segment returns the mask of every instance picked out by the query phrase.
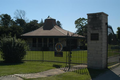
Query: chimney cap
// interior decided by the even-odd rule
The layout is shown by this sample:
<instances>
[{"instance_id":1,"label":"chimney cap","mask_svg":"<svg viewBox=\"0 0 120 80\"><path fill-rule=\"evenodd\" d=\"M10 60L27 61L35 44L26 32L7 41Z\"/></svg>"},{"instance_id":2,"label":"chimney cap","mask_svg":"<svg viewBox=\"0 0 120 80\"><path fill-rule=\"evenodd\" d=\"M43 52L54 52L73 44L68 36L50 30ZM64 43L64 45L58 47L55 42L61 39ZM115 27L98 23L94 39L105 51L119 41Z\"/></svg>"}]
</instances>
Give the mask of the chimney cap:
<instances>
[{"instance_id":1,"label":"chimney cap","mask_svg":"<svg viewBox=\"0 0 120 80\"><path fill-rule=\"evenodd\" d=\"M47 18L48 19L54 19L49 16Z\"/></svg>"}]
</instances>

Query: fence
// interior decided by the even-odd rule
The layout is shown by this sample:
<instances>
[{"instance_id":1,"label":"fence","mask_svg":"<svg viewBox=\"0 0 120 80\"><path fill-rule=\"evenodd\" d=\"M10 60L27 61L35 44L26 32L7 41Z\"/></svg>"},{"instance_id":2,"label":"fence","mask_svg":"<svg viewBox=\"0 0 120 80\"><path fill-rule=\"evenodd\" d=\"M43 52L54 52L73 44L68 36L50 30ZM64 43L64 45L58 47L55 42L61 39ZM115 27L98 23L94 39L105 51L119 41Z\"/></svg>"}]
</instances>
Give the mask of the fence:
<instances>
[{"instance_id":1,"label":"fence","mask_svg":"<svg viewBox=\"0 0 120 80\"><path fill-rule=\"evenodd\" d=\"M108 67L115 65L120 63L120 43L116 37L116 36L113 31L112 28L113 27L108 26Z\"/></svg>"}]
</instances>

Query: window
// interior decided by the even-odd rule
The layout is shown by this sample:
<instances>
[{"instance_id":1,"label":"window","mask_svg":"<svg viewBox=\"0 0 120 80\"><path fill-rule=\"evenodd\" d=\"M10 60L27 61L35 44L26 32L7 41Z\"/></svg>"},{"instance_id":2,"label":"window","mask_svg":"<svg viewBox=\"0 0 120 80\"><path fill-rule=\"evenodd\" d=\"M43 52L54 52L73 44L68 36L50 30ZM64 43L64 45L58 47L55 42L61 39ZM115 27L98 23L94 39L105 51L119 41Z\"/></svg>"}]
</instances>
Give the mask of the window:
<instances>
[{"instance_id":1,"label":"window","mask_svg":"<svg viewBox=\"0 0 120 80\"><path fill-rule=\"evenodd\" d=\"M53 39L51 38L49 38L49 47L53 46Z\"/></svg>"},{"instance_id":2,"label":"window","mask_svg":"<svg viewBox=\"0 0 120 80\"><path fill-rule=\"evenodd\" d=\"M58 43L58 38L55 38L54 40L55 44Z\"/></svg>"},{"instance_id":3,"label":"window","mask_svg":"<svg viewBox=\"0 0 120 80\"><path fill-rule=\"evenodd\" d=\"M42 38L38 38L38 47L42 47Z\"/></svg>"},{"instance_id":4,"label":"window","mask_svg":"<svg viewBox=\"0 0 120 80\"><path fill-rule=\"evenodd\" d=\"M45 48L47 45L47 38L44 38L43 41Z\"/></svg>"},{"instance_id":5,"label":"window","mask_svg":"<svg viewBox=\"0 0 120 80\"><path fill-rule=\"evenodd\" d=\"M32 45L34 47L36 47L36 38L33 38Z\"/></svg>"}]
</instances>

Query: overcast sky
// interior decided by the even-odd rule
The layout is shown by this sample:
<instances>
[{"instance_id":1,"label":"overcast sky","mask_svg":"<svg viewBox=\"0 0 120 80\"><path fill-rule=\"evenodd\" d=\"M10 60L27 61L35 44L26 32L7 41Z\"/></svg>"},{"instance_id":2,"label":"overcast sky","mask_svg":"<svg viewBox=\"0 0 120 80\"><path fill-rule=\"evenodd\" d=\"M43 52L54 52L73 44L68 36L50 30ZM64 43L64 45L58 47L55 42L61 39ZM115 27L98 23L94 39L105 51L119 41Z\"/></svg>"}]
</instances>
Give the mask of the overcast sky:
<instances>
[{"instance_id":1,"label":"overcast sky","mask_svg":"<svg viewBox=\"0 0 120 80\"><path fill-rule=\"evenodd\" d=\"M89 13L104 12L109 15L108 18L108 24L112 26L115 33L116 33L117 29L117 27L120 27L120 0L0 0L0 14L8 14L13 18L15 17L14 13L17 9L20 10L24 10L26 13L26 17L30 20L34 20L34 19L39 21L40 22L42 18L43 20L45 19L49 16L55 19L60 21L62 24L62 26L63 28L72 32L74 32L76 31L74 21L75 23L75 20L81 17L87 18L87 14Z\"/></svg>"}]
</instances>

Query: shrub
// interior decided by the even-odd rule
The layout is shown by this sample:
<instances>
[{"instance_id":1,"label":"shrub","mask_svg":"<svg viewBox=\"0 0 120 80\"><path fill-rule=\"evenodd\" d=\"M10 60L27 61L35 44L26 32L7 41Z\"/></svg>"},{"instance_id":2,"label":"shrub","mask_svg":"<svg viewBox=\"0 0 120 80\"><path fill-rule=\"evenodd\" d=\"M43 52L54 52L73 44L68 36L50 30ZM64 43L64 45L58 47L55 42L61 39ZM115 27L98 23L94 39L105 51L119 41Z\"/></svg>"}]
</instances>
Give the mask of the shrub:
<instances>
[{"instance_id":1,"label":"shrub","mask_svg":"<svg viewBox=\"0 0 120 80\"><path fill-rule=\"evenodd\" d=\"M1 41L1 45L0 49L2 53L1 52L1 56L5 62L10 62L11 63L16 62L14 63L18 62L21 62L25 55L26 55L26 50L27 52L28 47L25 41L23 40L10 37L8 38L4 37L6 38L2 38Z\"/></svg>"}]
</instances>

